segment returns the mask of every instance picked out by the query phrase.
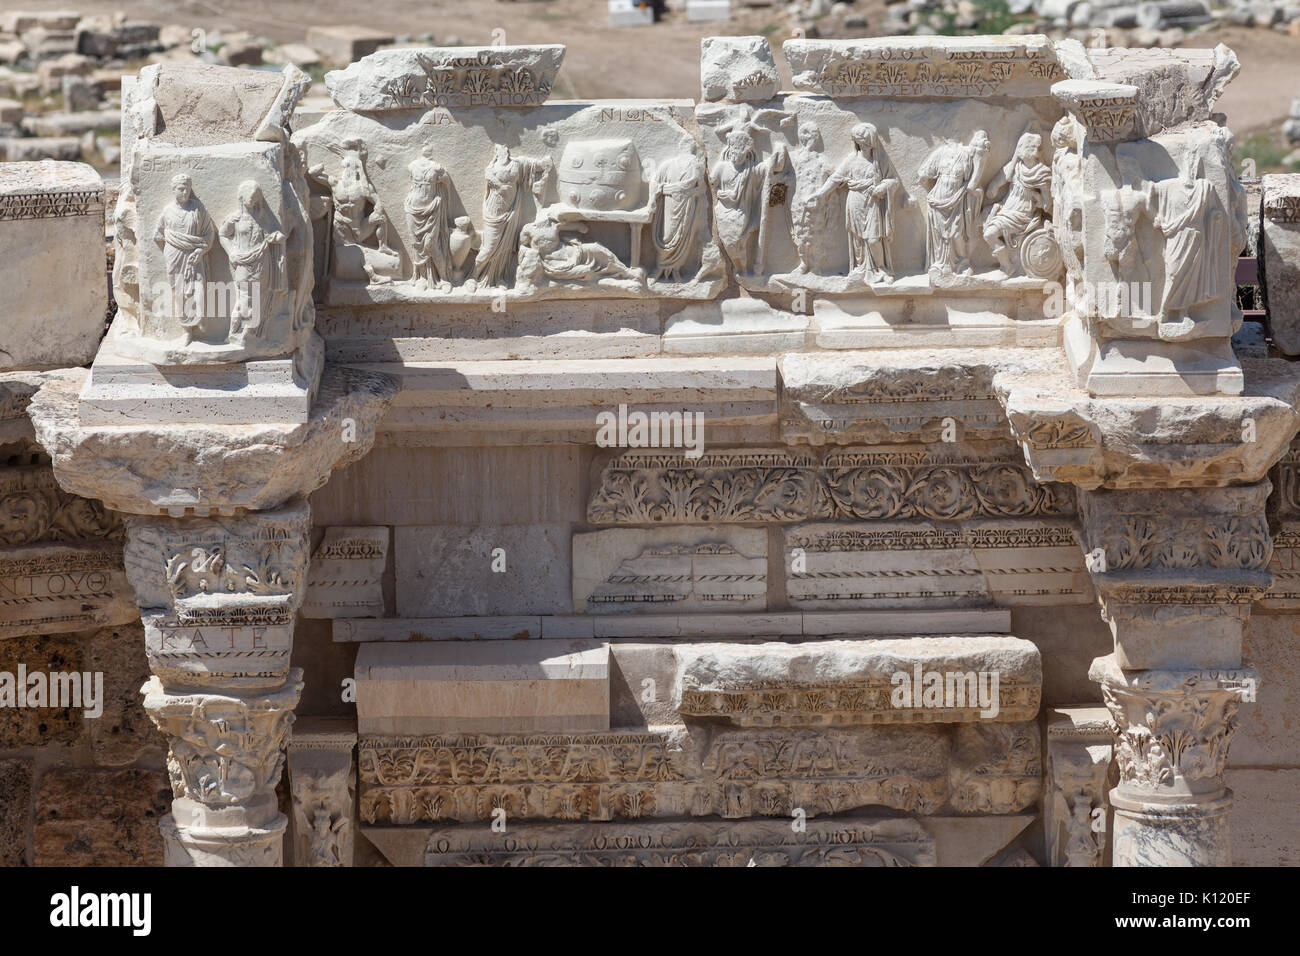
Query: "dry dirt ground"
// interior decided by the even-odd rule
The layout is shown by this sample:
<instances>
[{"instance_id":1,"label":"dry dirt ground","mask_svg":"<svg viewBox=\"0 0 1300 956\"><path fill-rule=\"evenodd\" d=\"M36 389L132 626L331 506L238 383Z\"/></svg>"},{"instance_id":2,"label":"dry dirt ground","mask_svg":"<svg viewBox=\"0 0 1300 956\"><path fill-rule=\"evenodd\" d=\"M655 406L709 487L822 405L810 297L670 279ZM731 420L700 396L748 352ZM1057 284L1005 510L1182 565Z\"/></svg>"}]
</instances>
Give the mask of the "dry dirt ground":
<instances>
[{"instance_id":1,"label":"dry dirt ground","mask_svg":"<svg viewBox=\"0 0 1300 956\"><path fill-rule=\"evenodd\" d=\"M455 36L464 44L491 43L496 29L505 30L505 43L562 42L569 47L556 95L576 98L698 96L698 40L709 35L763 33L776 43L788 35L787 23L777 8L743 8L730 23L687 23L682 13L670 12L665 22L642 28L610 28L605 0L362 0L154 0L0 0L0 9L77 9L86 14L124 10L129 17L210 29L224 25L250 30L280 42L301 41L309 24L359 23L399 34L432 33L437 40ZM1223 27L1187 38L1190 46L1212 46L1222 41L1236 50L1244 68L1220 102L1238 134L1279 125L1293 98L1300 97L1300 39L1268 30ZM872 0L863 6L871 24L882 22L884 6L879 0Z\"/></svg>"}]
</instances>

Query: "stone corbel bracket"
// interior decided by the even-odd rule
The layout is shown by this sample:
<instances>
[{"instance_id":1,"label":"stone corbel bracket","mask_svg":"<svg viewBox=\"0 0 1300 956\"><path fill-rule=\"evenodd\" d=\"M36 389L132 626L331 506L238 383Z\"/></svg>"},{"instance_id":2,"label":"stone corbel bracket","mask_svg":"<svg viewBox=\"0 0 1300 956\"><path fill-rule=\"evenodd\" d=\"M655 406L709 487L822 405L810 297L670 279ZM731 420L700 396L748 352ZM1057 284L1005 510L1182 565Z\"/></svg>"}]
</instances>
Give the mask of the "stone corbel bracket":
<instances>
[{"instance_id":1,"label":"stone corbel bracket","mask_svg":"<svg viewBox=\"0 0 1300 956\"><path fill-rule=\"evenodd\" d=\"M1284 362L1242 359L1246 375L1246 392L1239 396L1127 398L1094 398L1073 383L1064 368L1054 371L1005 371L994 376L993 388L1036 480L1073 483L1084 490L1138 488L1214 487L1259 482L1286 451L1300 424L1295 404L1300 400L1300 370Z\"/></svg>"},{"instance_id":2,"label":"stone corbel bracket","mask_svg":"<svg viewBox=\"0 0 1300 956\"><path fill-rule=\"evenodd\" d=\"M364 457L373 445L376 428L396 396L398 385L391 377L354 368L329 366L325 370L309 420L305 424L181 425L160 424L103 426L82 425L78 413L78 397L87 372L83 371L48 381L28 405L38 441L50 455L59 484L71 493L100 500L112 510L144 515L230 515L240 509L259 510L272 509L296 496L305 496L326 483L333 469L344 467Z\"/></svg>"}]
</instances>

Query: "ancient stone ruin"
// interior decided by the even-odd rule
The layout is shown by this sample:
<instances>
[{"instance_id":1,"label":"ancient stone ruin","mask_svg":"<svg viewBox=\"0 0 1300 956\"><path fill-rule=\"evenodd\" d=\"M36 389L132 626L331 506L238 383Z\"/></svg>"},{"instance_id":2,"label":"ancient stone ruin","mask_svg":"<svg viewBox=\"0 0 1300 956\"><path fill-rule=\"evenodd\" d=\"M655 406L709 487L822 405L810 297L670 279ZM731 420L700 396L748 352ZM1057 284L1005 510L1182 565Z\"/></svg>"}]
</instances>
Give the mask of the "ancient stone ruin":
<instances>
[{"instance_id":1,"label":"ancient stone ruin","mask_svg":"<svg viewBox=\"0 0 1300 956\"><path fill-rule=\"evenodd\" d=\"M122 181L111 193L89 166L64 162L0 164L1 291L0 656L0 669L103 671L122 699L111 739L98 721L37 732L19 710L0 710L0 767L22 815L0 813L6 862L93 862L98 821L77 814L76 790L114 789L142 861L178 866L522 865L1177 866L1287 862L1270 833L1297 834L1268 800L1296 785L1300 753L1279 727L1295 704L1292 569L1300 546L1299 417L1300 225L1298 177L1268 177L1249 198L1233 166L1234 137L1214 103L1240 67L1231 50L1099 49L1031 35L786 41L793 91L783 91L770 43L758 36L703 41L699 100L565 101L552 95L566 52L561 45L381 49L324 76L332 106L303 105L308 75L162 61L122 80ZM1273 346L1239 308L1237 265L1257 234ZM74 742L86 727L91 762L35 776L25 749ZM112 233L110 310L103 240Z\"/></svg>"}]
</instances>

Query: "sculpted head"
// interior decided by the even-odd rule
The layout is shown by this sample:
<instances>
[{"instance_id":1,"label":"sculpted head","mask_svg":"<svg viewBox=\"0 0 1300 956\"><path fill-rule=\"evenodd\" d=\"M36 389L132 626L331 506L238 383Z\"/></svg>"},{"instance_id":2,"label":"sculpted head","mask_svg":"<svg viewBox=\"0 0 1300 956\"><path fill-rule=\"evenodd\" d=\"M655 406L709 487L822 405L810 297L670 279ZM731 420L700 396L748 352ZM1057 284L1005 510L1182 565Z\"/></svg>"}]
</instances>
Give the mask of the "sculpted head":
<instances>
[{"instance_id":1,"label":"sculpted head","mask_svg":"<svg viewBox=\"0 0 1300 956\"><path fill-rule=\"evenodd\" d=\"M727 134L725 153L732 162L749 158L754 152L754 144L752 136L745 130L733 130Z\"/></svg>"},{"instance_id":2,"label":"sculpted head","mask_svg":"<svg viewBox=\"0 0 1300 956\"><path fill-rule=\"evenodd\" d=\"M1033 132L1025 132L1018 141L1015 152L1015 157L1025 163L1031 163L1037 160L1042 141L1041 135Z\"/></svg>"},{"instance_id":3,"label":"sculpted head","mask_svg":"<svg viewBox=\"0 0 1300 956\"><path fill-rule=\"evenodd\" d=\"M878 135L876 127L872 124L863 122L854 125L851 131L851 138L857 150L865 152L872 152L878 144Z\"/></svg>"},{"instance_id":4,"label":"sculpted head","mask_svg":"<svg viewBox=\"0 0 1300 956\"><path fill-rule=\"evenodd\" d=\"M1051 141L1054 148L1059 149L1072 149L1077 147L1077 140L1073 122L1069 116L1063 116L1054 126L1051 133Z\"/></svg>"},{"instance_id":5,"label":"sculpted head","mask_svg":"<svg viewBox=\"0 0 1300 956\"><path fill-rule=\"evenodd\" d=\"M971 141L971 145L978 154L986 154L990 148L990 143L986 132L978 129L973 135Z\"/></svg>"},{"instance_id":6,"label":"sculpted head","mask_svg":"<svg viewBox=\"0 0 1300 956\"><path fill-rule=\"evenodd\" d=\"M254 180L246 180L240 184L237 195L240 207L250 211L257 209L263 203L263 195L259 185Z\"/></svg>"},{"instance_id":7,"label":"sculpted head","mask_svg":"<svg viewBox=\"0 0 1300 956\"><path fill-rule=\"evenodd\" d=\"M821 133L819 128L815 123L809 122L804 122L799 125L798 132L798 138L799 142L804 148L812 150L821 150L823 143Z\"/></svg>"},{"instance_id":8,"label":"sculpted head","mask_svg":"<svg viewBox=\"0 0 1300 956\"><path fill-rule=\"evenodd\" d=\"M193 190L191 178L186 173L179 173L172 178L171 183L174 198L177 204L183 206L189 202L193 195Z\"/></svg>"}]
</instances>

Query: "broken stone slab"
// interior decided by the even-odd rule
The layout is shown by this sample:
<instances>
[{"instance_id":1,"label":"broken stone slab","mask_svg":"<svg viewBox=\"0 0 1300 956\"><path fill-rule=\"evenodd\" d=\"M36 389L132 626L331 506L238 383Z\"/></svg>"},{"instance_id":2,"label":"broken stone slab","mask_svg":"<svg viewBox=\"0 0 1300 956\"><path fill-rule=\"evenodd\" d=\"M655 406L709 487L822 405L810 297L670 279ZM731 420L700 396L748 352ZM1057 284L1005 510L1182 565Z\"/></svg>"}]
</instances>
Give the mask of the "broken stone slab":
<instances>
[{"instance_id":1,"label":"broken stone slab","mask_svg":"<svg viewBox=\"0 0 1300 956\"><path fill-rule=\"evenodd\" d=\"M78 397L88 376L84 369L47 381L29 406L38 439L50 454L61 485L72 492L101 500L113 510L141 514L229 514L238 509L263 510L325 485L331 471L361 459L371 448L375 429L397 392L396 382L383 374L330 366L322 376L310 419L305 424L143 424L100 426L85 425L80 421ZM236 467L218 467L213 458L238 463Z\"/></svg>"},{"instance_id":2,"label":"broken stone slab","mask_svg":"<svg viewBox=\"0 0 1300 956\"><path fill-rule=\"evenodd\" d=\"M382 46L393 43L395 39L393 35L376 29L355 25L331 25L321 26L313 25L307 29L305 44L321 54L328 63L344 66L355 62L377 51Z\"/></svg>"},{"instance_id":3,"label":"broken stone slab","mask_svg":"<svg viewBox=\"0 0 1300 956\"><path fill-rule=\"evenodd\" d=\"M687 718L717 718L745 727L896 723L955 723L983 720L1010 722L1035 719L1040 702L1042 678L1041 659L1035 644L1006 634L955 637L914 637L812 642L800 644L693 644L676 646L677 672L673 701L676 710Z\"/></svg>"},{"instance_id":4,"label":"broken stone slab","mask_svg":"<svg viewBox=\"0 0 1300 956\"><path fill-rule=\"evenodd\" d=\"M767 604L767 532L761 529L723 529L705 531L689 528L657 529L614 529L573 535L573 611L579 614L601 614L637 612L726 611L764 611Z\"/></svg>"},{"instance_id":5,"label":"broken stone slab","mask_svg":"<svg viewBox=\"0 0 1300 956\"><path fill-rule=\"evenodd\" d=\"M5 315L0 339L0 369L51 369L81 366L93 358L103 332L107 304L106 257L104 242L104 183L89 164L46 161L0 164L0 258L11 270L0 291L0 311Z\"/></svg>"},{"instance_id":6,"label":"broken stone slab","mask_svg":"<svg viewBox=\"0 0 1300 956\"><path fill-rule=\"evenodd\" d=\"M1030 349L1010 350L905 349L901 350L782 355L778 365L781 384L779 406L781 438L791 444L831 444L994 440L1009 435L1006 419L992 387L994 373L1049 368L1050 353Z\"/></svg>"},{"instance_id":7,"label":"broken stone slab","mask_svg":"<svg viewBox=\"0 0 1300 956\"><path fill-rule=\"evenodd\" d=\"M355 675L358 731L361 735L405 735L450 732L551 731L597 731L609 729L609 645L603 642L561 641L393 644L377 643L364 645L357 655Z\"/></svg>"},{"instance_id":8,"label":"broken stone slab","mask_svg":"<svg viewBox=\"0 0 1300 956\"><path fill-rule=\"evenodd\" d=\"M783 46L796 90L823 94L838 99L870 97L1032 97L1048 95L1052 81L1066 78L1066 70L1054 44L1044 35L1021 36L955 37L911 36L846 40L786 40Z\"/></svg>"},{"instance_id":9,"label":"broken stone slab","mask_svg":"<svg viewBox=\"0 0 1300 956\"><path fill-rule=\"evenodd\" d=\"M1262 177L1262 204L1258 259L1265 304L1274 343L1278 349L1290 356L1300 355L1300 173L1286 174L1269 174Z\"/></svg>"},{"instance_id":10,"label":"broken stone slab","mask_svg":"<svg viewBox=\"0 0 1300 956\"><path fill-rule=\"evenodd\" d=\"M770 45L766 38L759 36L743 37L708 37L701 40L701 98L706 101L759 102L768 100L776 95L780 83Z\"/></svg>"},{"instance_id":11,"label":"broken stone slab","mask_svg":"<svg viewBox=\"0 0 1300 956\"><path fill-rule=\"evenodd\" d=\"M1137 139L1187 124L1212 120L1215 103L1241 68L1236 54L1224 44L1211 49L1122 48L1110 47L1085 51L1092 75L1073 75L1072 80L1087 80L1098 84L1089 95L1087 85L1061 84L1063 91L1079 99L1080 114L1095 114L1098 126L1120 106L1106 101L1116 98L1118 87L1129 87L1135 91L1129 102L1132 132L1124 138ZM1053 94L1061 95L1053 86Z\"/></svg>"},{"instance_id":12,"label":"broken stone slab","mask_svg":"<svg viewBox=\"0 0 1300 956\"><path fill-rule=\"evenodd\" d=\"M121 121L120 109L89 109L65 113L46 114L26 116L22 121L23 128L38 137L81 136L88 132L115 132L120 129Z\"/></svg>"},{"instance_id":13,"label":"broken stone slab","mask_svg":"<svg viewBox=\"0 0 1300 956\"><path fill-rule=\"evenodd\" d=\"M128 95L124 88L123 110L131 112L137 135L157 140L172 147L205 146L258 139L259 128L282 96L285 79L281 73L212 65L194 62L168 61L143 68Z\"/></svg>"},{"instance_id":14,"label":"broken stone slab","mask_svg":"<svg viewBox=\"0 0 1300 956\"><path fill-rule=\"evenodd\" d=\"M131 623L140 617L123 570L120 542L81 542L49 542L0 547L0 639L37 634L56 634ZM34 500L28 495L15 495L13 503ZM8 484L8 476L0 475L0 480ZM82 508L89 509L91 504L85 501Z\"/></svg>"},{"instance_id":15,"label":"broken stone slab","mask_svg":"<svg viewBox=\"0 0 1300 956\"><path fill-rule=\"evenodd\" d=\"M0 139L0 153L8 163L30 163L48 160L71 162L81 159L82 154L82 141L76 137L20 137Z\"/></svg>"},{"instance_id":16,"label":"broken stone slab","mask_svg":"<svg viewBox=\"0 0 1300 956\"><path fill-rule=\"evenodd\" d=\"M325 85L337 106L360 112L442 107L454 109L480 107L532 108L546 102L565 55L563 44L526 46L438 47L383 50L370 54L342 70L331 71L325 75Z\"/></svg>"},{"instance_id":17,"label":"broken stone slab","mask_svg":"<svg viewBox=\"0 0 1300 956\"><path fill-rule=\"evenodd\" d=\"M389 546L390 530L384 527L329 527L312 555L305 599L300 612L304 617L333 619L384 616L383 578Z\"/></svg>"},{"instance_id":18,"label":"broken stone slab","mask_svg":"<svg viewBox=\"0 0 1300 956\"><path fill-rule=\"evenodd\" d=\"M1286 450L1300 422L1300 372L1290 363L1243 357L1247 388L1241 396L1134 398L1093 398L1071 381L1063 365L1052 371L1005 371L994 375L993 385L1030 468L1039 482L1070 482L1082 488L1109 488L1218 486L1259 481Z\"/></svg>"}]
</instances>

